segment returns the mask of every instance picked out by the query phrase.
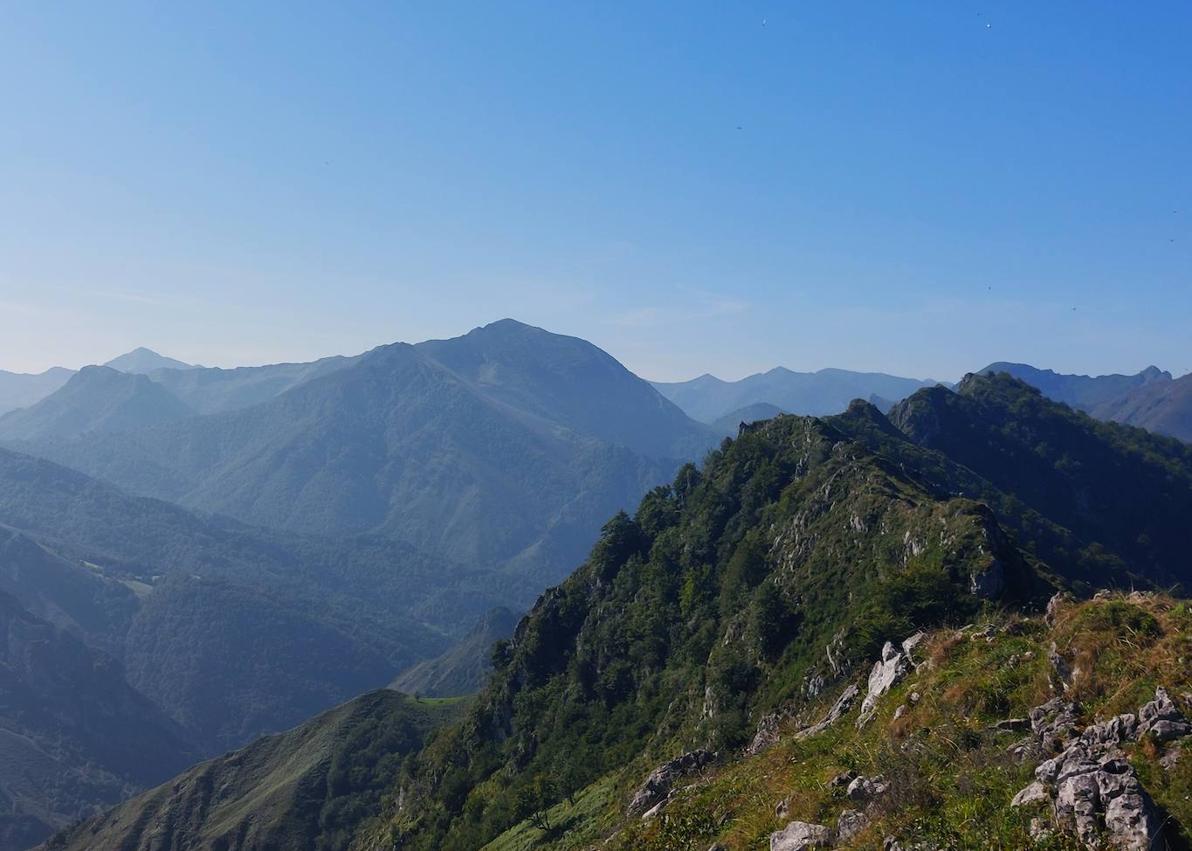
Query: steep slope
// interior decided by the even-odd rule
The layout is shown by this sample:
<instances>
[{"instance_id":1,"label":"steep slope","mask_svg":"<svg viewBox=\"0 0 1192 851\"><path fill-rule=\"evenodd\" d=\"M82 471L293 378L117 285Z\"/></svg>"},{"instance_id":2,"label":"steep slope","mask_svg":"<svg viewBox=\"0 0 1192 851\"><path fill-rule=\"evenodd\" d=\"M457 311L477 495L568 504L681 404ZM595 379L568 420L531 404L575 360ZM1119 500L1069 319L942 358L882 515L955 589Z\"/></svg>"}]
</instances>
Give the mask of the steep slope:
<instances>
[{"instance_id":1,"label":"steep slope","mask_svg":"<svg viewBox=\"0 0 1192 851\"><path fill-rule=\"evenodd\" d=\"M804 415L827 415L842 412L853 399L874 395L897 401L923 387L932 386L935 382L904 378L878 373L863 373L837 369L825 369L811 373L800 373L779 367L764 373L752 375L738 381L729 382L707 375L686 382L668 383L655 382L654 387L693 418L702 422L714 422L732 411L758 403L766 403L792 413Z\"/></svg>"},{"instance_id":2,"label":"steep slope","mask_svg":"<svg viewBox=\"0 0 1192 851\"><path fill-rule=\"evenodd\" d=\"M147 374L159 369L189 370L199 368L173 358L167 357L145 347L139 347L131 351L106 362L103 366L129 374Z\"/></svg>"},{"instance_id":3,"label":"steep slope","mask_svg":"<svg viewBox=\"0 0 1192 851\"><path fill-rule=\"evenodd\" d=\"M483 688L492 669L492 657L494 644L511 637L520 617L510 609L498 608L487 613L460 642L439 657L418 664L395 679L391 687L403 693L429 697L451 697L473 694Z\"/></svg>"},{"instance_id":4,"label":"steep slope","mask_svg":"<svg viewBox=\"0 0 1192 851\"><path fill-rule=\"evenodd\" d=\"M1006 373L1041 391L1048 398L1091 413L1094 408L1139 388L1155 384L1161 385L1172 381L1171 374L1151 366L1134 375L1117 374L1097 376L1062 374L1025 364L1005 362L996 362L977 373L987 375Z\"/></svg>"},{"instance_id":5,"label":"steep slope","mask_svg":"<svg viewBox=\"0 0 1192 851\"><path fill-rule=\"evenodd\" d=\"M193 411L164 388L142 375L127 374L107 367L92 366L81 369L60 389L28 408L11 412L0 418L0 440L19 441L65 439L92 432L126 431L173 421L193 415Z\"/></svg>"},{"instance_id":6,"label":"steep slope","mask_svg":"<svg viewBox=\"0 0 1192 851\"><path fill-rule=\"evenodd\" d=\"M1130 569L1142 579L1162 584L1178 582L1192 588L1192 571L1186 555L1192 548L1192 528L1184 520L1192 510L1192 447L1135 429L1102 422L1045 398L1040 392L1004 374L966 377L955 393L938 388L921 391L891 410L890 420L918 445L937 451L1012 497L1020 508L1006 506L1002 511L1022 515L1022 507L1059 525L1077 539L1069 546L1071 560L1081 559L1089 570L1099 563L1106 571ZM1096 577L1102 583L1109 578L1107 574Z\"/></svg>"},{"instance_id":7,"label":"steep slope","mask_svg":"<svg viewBox=\"0 0 1192 851\"><path fill-rule=\"evenodd\" d=\"M389 540L320 538L270 533L227 521L197 516L164 502L127 496L114 488L48 462L0 451L0 522L23 533L5 532L0 552L0 585L42 616L125 661L130 681L182 723L207 754L241 744L258 734L284 729L363 690L380 687L417 661L442 653L461 614L471 619L507 598L485 588L482 578Z\"/></svg>"},{"instance_id":8,"label":"steep slope","mask_svg":"<svg viewBox=\"0 0 1192 851\"><path fill-rule=\"evenodd\" d=\"M64 385L75 372L58 366L38 374L14 373L0 370L0 415L19 408L25 408L38 402Z\"/></svg>"},{"instance_id":9,"label":"steep slope","mask_svg":"<svg viewBox=\"0 0 1192 851\"><path fill-rule=\"evenodd\" d=\"M245 410L197 418L126 434L88 435L72 441L37 442L23 448L141 493L232 516L261 526L315 533L374 533L397 538L462 564L508 569L510 581L538 589L581 558L603 517L635 501L650 486L672 474L679 461L640 454L618 440L677 450L715 437L691 422L639 380L588 345L506 322L471 336L419 348L400 343L374 350L348 366L296 386L272 400ZM601 418L593 398L621 399L616 417ZM548 366L534 366L534 351L547 364L559 349L577 356ZM568 389L569 382L583 386L588 396ZM624 408L639 403L634 419Z\"/></svg>"},{"instance_id":10,"label":"steep slope","mask_svg":"<svg viewBox=\"0 0 1192 851\"><path fill-rule=\"evenodd\" d=\"M102 818L64 833L46 846L52 849L122 848L126 851L161 851L184 848L193 851L264 851L268 849L323 851L345 849L356 825L376 811L389 778L401 768L404 757L421 746L429 731L457 713L457 704L420 702L388 690L370 693L330 711L293 730L258 741L243 749L195 767L171 782L120 805Z\"/></svg>"},{"instance_id":11,"label":"steep slope","mask_svg":"<svg viewBox=\"0 0 1192 851\"><path fill-rule=\"evenodd\" d=\"M672 486L655 490L643 500L634 519L621 514L607 525L589 560L567 581L544 595L498 654L499 668L468 719L431 744L399 786L400 805L387 824L369 832L363 847L478 848L515 823L596 783L615 784L646 776L651 765L692 749L727 752L748 742L762 714L802 704L876 653L884 641L936 622L967 622L990 600L1045 599L1047 588L985 507L970 500L937 496L826 422L781 416L749 429L710 458L703 473L686 466Z\"/></svg>"},{"instance_id":12,"label":"steep slope","mask_svg":"<svg viewBox=\"0 0 1192 851\"><path fill-rule=\"evenodd\" d=\"M1155 381L1139 386L1120 396L1096 405L1089 411L1096 417L1139 427L1155 433L1174 437L1192 444L1192 373L1175 380L1166 382Z\"/></svg>"},{"instance_id":13,"label":"steep slope","mask_svg":"<svg viewBox=\"0 0 1192 851\"><path fill-rule=\"evenodd\" d=\"M0 591L0 850L11 851L27 848L73 820L112 805L141 788L160 782L189 763L194 754L179 730L156 706L129 686L118 663L90 650L80 640L29 614L12 596Z\"/></svg>"}]
</instances>

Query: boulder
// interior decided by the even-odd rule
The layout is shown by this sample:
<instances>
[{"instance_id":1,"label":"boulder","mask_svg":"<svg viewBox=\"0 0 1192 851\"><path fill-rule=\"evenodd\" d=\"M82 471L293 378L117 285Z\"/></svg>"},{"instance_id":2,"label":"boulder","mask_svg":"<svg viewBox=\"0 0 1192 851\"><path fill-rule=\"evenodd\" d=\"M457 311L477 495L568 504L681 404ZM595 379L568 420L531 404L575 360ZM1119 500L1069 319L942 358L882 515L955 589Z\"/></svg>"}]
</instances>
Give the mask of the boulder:
<instances>
[{"instance_id":1,"label":"boulder","mask_svg":"<svg viewBox=\"0 0 1192 851\"><path fill-rule=\"evenodd\" d=\"M792 821L785 828L770 835L769 851L806 851L804 849L829 848L834 844L835 836L834 831L825 826L798 821Z\"/></svg>"},{"instance_id":2,"label":"boulder","mask_svg":"<svg viewBox=\"0 0 1192 851\"><path fill-rule=\"evenodd\" d=\"M910 671L916 663L913 658L913 652L926 637L925 633L919 632L902 641L901 647L897 647L891 642L886 642L882 650L881 657L873 666L868 679L868 691L862 703L860 714L857 724L858 729L865 725L874 715L878 698L886 693Z\"/></svg>"},{"instance_id":3,"label":"boulder","mask_svg":"<svg viewBox=\"0 0 1192 851\"><path fill-rule=\"evenodd\" d=\"M849 784L846 794L850 800L860 804L866 804L879 797L887 791L888 785L884 778L879 776L870 778L863 776L858 776Z\"/></svg>"},{"instance_id":4,"label":"boulder","mask_svg":"<svg viewBox=\"0 0 1192 851\"><path fill-rule=\"evenodd\" d=\"M1192 734L1192 726L1168 695L1166 689L1160 687L1156 689L1155 699L1142 706L1139 711L1139 719L1138 732L1140 736L1150 736L1160 742L1170 741Z\"/></svg>"},{"instance_id":5,"label":"boulder","mask_svg":"<svg viewBox=\"0 0 1192 851\"><path fill-rule=\"evenodd\" d=\"M852 809L845 809L838 818L836 834L838 842L845 843L850 842L868 826L869 818L863 812Z\"/></svg>"},{"instance_id":6,"label":"boulder","mask_svg":"<svg viewBox=\"0 0 1192 851\"><path fill-rule=\"evenodd\" d=\"M701 749L686 753L656 768L636 791L629 805L628 812L632 815L640 813L647 813L665 801L672 789L676 779L700 770L710 763L716 755L706 750Z\"/></svg>"},{"instance_id":7,"label":"boulder","mask_svg":"<svg viewBox=\"0 0 1192 851\"><path fill-rule=\"evenodd\" d=\"M840 696L821 721L796 733L795 738L800 740L816 735L829 727L850 710L860 693L859 687L854 683L846 687Z\"/></svg>"},{"instance_id":8,"label":"boulder","mask_svg":"<svg viewBox=\"0 0 1192 851\"><path fill-rule=\"evenodd\" d=\"M1017 807L1026 806L1037 803L1049 803L1051 800L1051 795L1047 787L1042 783L1038 781L1034 781L1015 795L1011 802L1011 807Z\"/></svg>"}]
</instances>

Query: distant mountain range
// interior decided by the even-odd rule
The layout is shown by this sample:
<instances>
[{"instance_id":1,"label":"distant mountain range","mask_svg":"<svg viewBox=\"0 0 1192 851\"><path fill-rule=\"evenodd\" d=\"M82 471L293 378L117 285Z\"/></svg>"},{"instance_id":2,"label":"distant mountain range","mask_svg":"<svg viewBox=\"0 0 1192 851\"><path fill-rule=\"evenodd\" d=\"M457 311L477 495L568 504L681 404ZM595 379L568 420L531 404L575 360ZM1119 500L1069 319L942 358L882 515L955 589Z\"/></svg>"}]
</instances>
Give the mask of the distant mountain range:
<instances>
[{"instance_id":1,"label":"distant mountain range","mask_svg":"<svg viewBox=\"0 0 1192 851\"><path fill-rule=\"evenodd\" d=\"M160 404L161 424L127 431L72 426L100 406L68 386L28 411L7 415L24 428L0 432L14 448L59 462L135 492L272 528L327 534L377 534L405 541L455 562L505 571L531 589L556 580L580 559L597 530L598 518L632 502L688 459L700 457L718 438L713 429L695 422L601 350L584 341L505 320L452 340L384 346L359 357L311 368L314 376L255 406L211 415L173 418L174 404ZM24 419L42 423L41 408L75 410L70 434L37 433ZM222 371L218 380L238 380L237 371ZM190 370L172 386L208 371Z\"/></svg>"},{"instance_id":2,"label":"distant mountain range","mask_svg":"<svg viewBox=\"0 0 1192 851\"><path fill-rule=\"evenodd\" d=\"M1093 376L1061 374L1024 364L999 362L982 369L980 374L1007 373L1038 389L1048 397L1100 419L1123 423L1192 442L1192 374L1174 380L1170 373L1151 366L1134 375L1111 375Z\"/></svg>"},{"instance_id":3,"label":"distant mountain range","mask_svg":"<svg viewBox=\"0 0 1192 851\"><path fill-rule=\"evenodd\" d=\"M805 415L827 415L842 412L854 398L867 399L873 395L896 402L923 387L933 386L936 381L905 378L879 373L866 373L835 369L825 369L814 372L794 372L780 366L767 372L755 374L736 381L725 381L707 374L685 382L652 382L655 388L694 419L709 424L732 416L732 412L761 403L791 413Z\"/></svg>"},{"instance_id":4,"label":"distant mountain range","mask_svg":"<svg viewBox=\"0 0 1192 851\"><path fill-rule=\"evenodd\" d=\"M163 355L144 347L139 347L102 365L118 371L131 374L147 374L162 369L188 370L200 368L193 365Z\"/></svg>"},{"instance_id":5,"label":"distant mountain range","mask_svg":"<svg viewBox=\"0 0 1192 851\"><path fill-rule=\"evenodd\" d=\"M510 639L520 618L519 614L507 608L497 608L487 613L462 640L441 656L418 664L395 679L390 687L407 694L428 697L452 697L473 694L483 687L492 669L492 652L496 641Z\"/></svg>"}]
</instances>

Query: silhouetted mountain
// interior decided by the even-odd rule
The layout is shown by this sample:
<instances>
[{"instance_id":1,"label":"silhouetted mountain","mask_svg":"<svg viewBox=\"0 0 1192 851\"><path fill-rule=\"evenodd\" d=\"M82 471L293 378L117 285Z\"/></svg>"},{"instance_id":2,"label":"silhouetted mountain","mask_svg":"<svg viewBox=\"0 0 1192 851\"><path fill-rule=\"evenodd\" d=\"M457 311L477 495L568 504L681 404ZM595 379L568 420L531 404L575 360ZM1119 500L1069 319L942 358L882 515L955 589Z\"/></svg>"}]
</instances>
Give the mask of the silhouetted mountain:
<instances>
[{"instance_id":1,"label":"silhouetted mountain","mask_svg":"<svg viewBox=\"0 0 1192 851\"><path fill-rule=\"evenodd\" d=\"M711 425L718 433L728 436L736 436L741 425L744 424L748 425L758 421L772 418L786 412L770 403L758 402L733 411L714 421Z\"/></svg>"},{"instance_id":2,"label":"silhouetted mountain","mask_svg":"<svg viewBox=\"0 0 1192 851\"><path fill-rule=\"evenodd\" d=\"M506 608L498 608L487 613L458 644L439 657L418 664L395 679L391 685L393 689L412 695L431 697L454 697L475 693L484 686L492 669L493 646L497 641L510 638L520 618L515 612Z\"/></svg>"},{"instance_id":3,"label":"silhouetted mountain","mask_svg":"<svg viewBox=\"0 0 1192 851\"><path fill-rule=\"evenodd\" d=\"M129 352L113 359L102 365L129 374L147 374L159 369L172 369L189 370L197 367L172 358L161 355L145 347L139 347Z\"/></svg>"},{"instance_id":4,"label":"silhouetted mountain","mask_svg":"<svg viewBox=\"0 0 1192 851\"><path fill-rule=\"evenodd\" d=\"M1136 387L1120 396L1098 404L1090 411L1094 416L1143 428L1156 433L1178 438L1186 442L1192 442L1192 374L1170 381L1153 381Z\"/></svg>"},{"instance_id":5,"label":"silhouetted mountain","mask_svg":"<svg viewBox=\"0 0 1192 851\"><path fill-rule=\"evenodd\" d=\"M1099 405L1110 401L1137 388L1153 384L1165 384L1172 380L1171 374L1151 366L1134 375L1124 375L1118 374L1095 376L1060 374L1050 370L1042 370L1027 364L997 362L981 370L980 374L1006 373L1038 389L1050 399L1090 413Z\"/></svg>"},{"instance_id":6,"label":"silhouetted mountain","mask_svg":"<svg viewBox=\"0 0 1192 851\"><path fill-rule=\"evenodd\" d=\"M346 848L358 824L379 809L382 796L389 791L393 771L399 771L405 756L419 749L431 731L459 712L454 704L420 702L389 690L364 695L285 733L262 739L243 749L196 766L174 780L122 804L96 822L67 833L52 845L54 849L153 851L164 849L286 849L290 851L327 851Z\"/></svg>"},{"instance_id":7,"label":"silhouetted mountain","mask_svg":"<svg viewBox=\"0 0 1192 851\"><path fill-rule=\"evenodd\" d=\"M88 366L72 376L63 387L30 407L8 413L0 418L0 439L12 441L45 440L68 438L91 432L126 431L181 419L193 414L192 410L163 387L143 375L135 375L100 366Z\"/></svg>"},{"instance_id":8,"label":"silhouetted mountain","mask_svg":"<svg viewBox=\"0 0 1192 851\"><path fill-rule=\"evenodd\" d=\"M0 591L0 851L18 851L32 846L75 819L94 814L145 787L163 781L192 761L195 755L180 731L154 704L129 686L118 663L88 648L79 639L28 613L12 596Z\"/></svg>"},{"instance_id":9,"label":"silhouetted mountain","mask_svg":"<svg viewBox=\"0 0 1192 851\"><path fill-rule=\"evenodd\" d=\"M718 437L712 430L691 421L643 382L592 345L505 320L456 339L413 346L396 344L375 349L343 368L293 387L274 399L244 410L196 418L126 434L89 434L74 440L21 444L23 448L139 492L274 528L323 533L375 533L399 539L462 564L509 568L515 581L533 578L526 587L542 587L581 558L603 516L633 502L652 485L670 475L685 455L697 456Z\"/></svg>"},{"instance_id":10,"label":"silhouetted mountain","mask_svg":"<svg viewBox=\"0 0 1192 851\"><path fill-rule=\"evenodd\" d=\"M0 415L16 409L30 406L56 391L68 381L75 372L61 367L55 367L38 374L30 374L14 373L0 370Z\"/></svg>"},{"instance_id":11,"label":"silhouetted mountain","mask_svg":"<svg viewBox=\"0 0 1192 851\"><path fill-rule=\"evenodd\" d=\"M902 399L922 387L931 386L937 382L904 378L878 373L863 373L837 369L825 369L811 373L801 373L778 367L767 372L752 375L738 381L727 382L708 374L689 381L675 383L653 382L654 387L693 418L702 422L715 422L730 412L757 403L765 403L795 414L820 416L844 411L853 399L876 395L893 400Z\"/></svg>"}]
</instances>

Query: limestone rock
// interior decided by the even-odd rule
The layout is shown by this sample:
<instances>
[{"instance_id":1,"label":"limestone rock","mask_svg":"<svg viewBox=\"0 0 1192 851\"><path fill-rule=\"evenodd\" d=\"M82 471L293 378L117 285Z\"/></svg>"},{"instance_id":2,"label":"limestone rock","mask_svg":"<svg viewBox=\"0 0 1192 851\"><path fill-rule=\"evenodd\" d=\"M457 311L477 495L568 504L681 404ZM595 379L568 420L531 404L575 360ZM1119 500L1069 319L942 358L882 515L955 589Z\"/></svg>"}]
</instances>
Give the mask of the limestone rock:
<instances>
[{"instance_id":1,"label":"limestone rock","mask_svg":"<svg viewBox=\"0 0 1192 851\"><path fill-rule=\"evenodd\" d=\"M1192 726L1168 695L1165 689L1161 687L1156 690L1155 699L1142 706L1139 711L1139 735L1148 735L1160 742L1170 741L1192 734Z\"/></svg>"},{"instance_id":2,"label":"limestone rock","mask_svg":"<svg viewBox=\"0 0 1192 851\"><path fill-rule=\"evenodd\" d=\"M837 827L837 841L844 843L849 842L864 830L869 825L869 818L861 811L850 809L845 809L838 818Z\"/></svg>"},{"instance_id":3,"label":"limestone rock","mask_svg":"<svg viewBox=\"0 0 1192 851\"><path fill-rule=\"evenodd\" d=\"M798 821L792 821L785 828L770 835L770 851L804 851L816 848L829 848L834 844L835 836L834 831L825 826Z\"/></svg>"},{"instance_id":4,"label":"limestone rock","mask_svg":"<svg viewBox=\"0 0 1192 851\"><path fill-rule=\"evenodd\" d=\"M1045 785L1038 781L1034 781L1015 795L1011 802L1011 807L1019 807L1039 803L1050 802L1051 798L1050 793Z\"/></svg>"},{"instance_id":5,"label":"limestone rock","mask_svg":"<svg viewBox=\"0 0 1192 851\"><path fill-rule=\"evenodd\" d=\"M629 814L646 813L665 801L677 779L700 770L712 761L715 755L707 750L700 749L682 755L656 768L636 791L630 803L628 810Z\"/></svg>"},{"instance_id":6,"label":"limestone rock","mask_svg":"<svg viewBox=\"0 0 1192 851\"><path fill-rule=\"evenodd\" d=\"M875 711L878 698L887 692L909 672L914 665L913 652L925 638L925 633L919 632L906 639L900 648L887 641L882 650L881 658L874 665L868 678L868 692L862 704L857 726L862 727L872 718Z\"/></svg>"},{"instance_id":7,"label":"limestone rock","mask_svg":"<svg viewBox=\"0 0 1192 851\"><path fill-rule=\"evenodd\" d=\"M871 778L863 776L857 776L849 785L846 793L850 800L862 804L868 803L884 794L888 790L888 785L884 778L879 776Z\"/></svg>"},{"instance_id":8,"label":"limestone rock","mask_svg":"<svg viewBox=\"0 0 1192 851\"><path fill-rule=\"evenodd\" d=\"M801 740L822 732L850 710L860 692L858 686L854 683L846 687L840 696L823 719L815 724L796 733L795 738Z\"/></svg>"}]
</instances>

